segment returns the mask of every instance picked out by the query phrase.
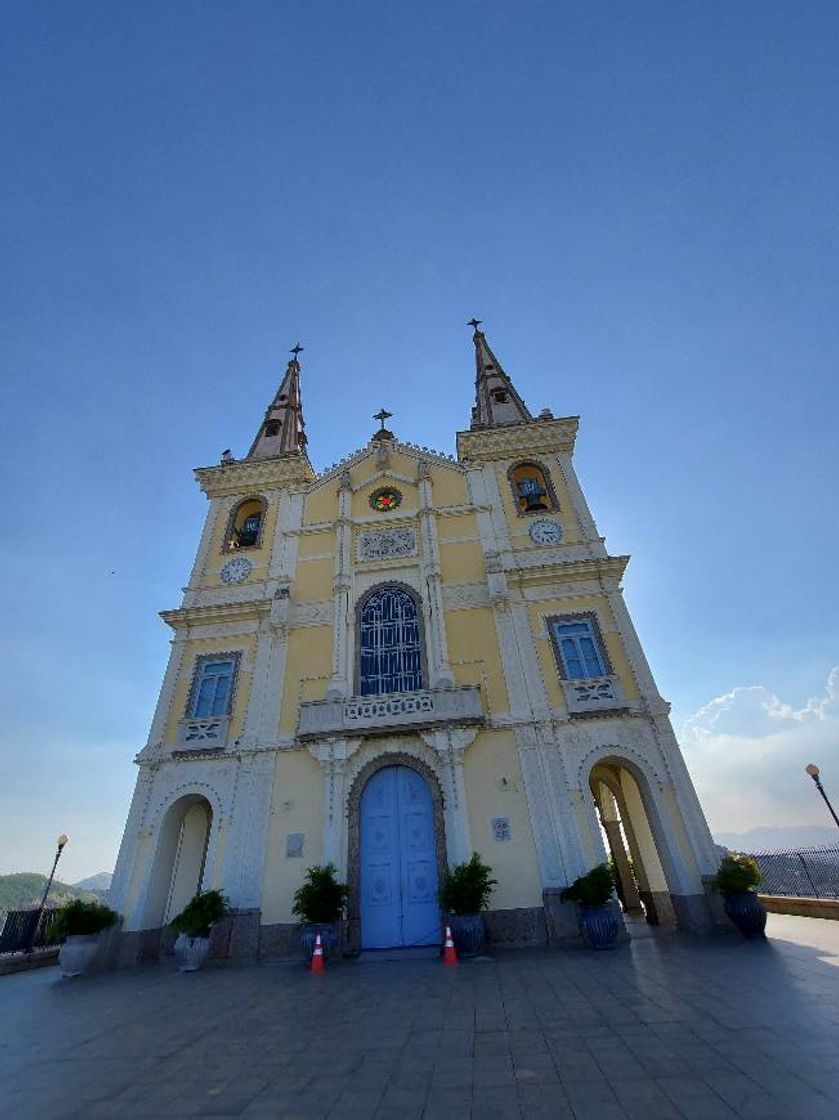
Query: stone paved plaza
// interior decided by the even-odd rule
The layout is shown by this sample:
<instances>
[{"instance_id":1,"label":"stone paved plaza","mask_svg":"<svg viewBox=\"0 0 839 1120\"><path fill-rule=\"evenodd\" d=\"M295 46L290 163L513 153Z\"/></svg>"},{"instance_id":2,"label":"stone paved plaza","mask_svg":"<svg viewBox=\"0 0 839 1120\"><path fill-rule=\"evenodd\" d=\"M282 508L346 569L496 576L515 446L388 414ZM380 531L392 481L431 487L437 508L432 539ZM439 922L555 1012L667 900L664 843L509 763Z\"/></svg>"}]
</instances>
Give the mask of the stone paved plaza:
<instances>
[{"instance_id":1,"label":"stone paved plaza","mask_svg":"<svg viewBox=\"0 0 839 1120\"><path fill-rule=\"evenodd\" d=\"M446 970L437 960L343 962L318 978L299 965L215 965L193 975L176 975L170 965L63 981L55 968L0 978L0 1115L8 1118L238 1116L342 1120L531 1117L546 1120L716 1120L789 1118L835 1120L839 1109L839 922L769 915L770 939L764 944L730 938L693 942L674 934L642 938L613 952L515 950Z\"/></svg>"}]
</instances>

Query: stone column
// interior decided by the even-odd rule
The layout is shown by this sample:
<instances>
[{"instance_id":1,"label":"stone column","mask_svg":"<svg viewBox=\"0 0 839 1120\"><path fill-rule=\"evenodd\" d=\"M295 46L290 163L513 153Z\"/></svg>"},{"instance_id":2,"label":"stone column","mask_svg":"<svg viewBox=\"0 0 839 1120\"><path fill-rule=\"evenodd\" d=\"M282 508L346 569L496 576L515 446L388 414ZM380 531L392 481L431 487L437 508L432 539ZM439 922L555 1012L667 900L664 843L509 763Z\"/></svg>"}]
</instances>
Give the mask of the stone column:
<instances>
[{"instance_id":1,"label":"stone column","mask_svg":"<svg viewBox=\"0 0 839 1120\"><path fill-rule=\"evenodd\" d=\"M598 793L597 802L600 813L601 823L606 835L616 874L616 884L619 896L627 913L642 914L641 900L629 862L614 797L602 783L598 783Z\"/></svg>"}]
</instances>

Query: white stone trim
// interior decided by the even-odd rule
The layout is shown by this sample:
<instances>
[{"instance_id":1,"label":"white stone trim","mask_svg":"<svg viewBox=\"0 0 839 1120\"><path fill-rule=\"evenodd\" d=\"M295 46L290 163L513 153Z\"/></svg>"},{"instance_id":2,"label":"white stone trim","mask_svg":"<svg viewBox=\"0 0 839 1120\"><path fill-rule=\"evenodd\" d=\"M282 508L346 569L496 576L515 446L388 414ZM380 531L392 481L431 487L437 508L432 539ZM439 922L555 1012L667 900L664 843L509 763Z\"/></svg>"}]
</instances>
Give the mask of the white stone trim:
<instances>
[{"instance_id":1,"label":"white stone trim","mask_svg":"<svg viewBox=\"0 0 839 1120\"><path fill-rule=\"evenodd\" d=\"M605 557L607 553L603 540L600 536L575 470L571 451L560 451L556 456L556 461L565 484L583 540L588 543L591 557Z\"/></svg>"}]
</instances>

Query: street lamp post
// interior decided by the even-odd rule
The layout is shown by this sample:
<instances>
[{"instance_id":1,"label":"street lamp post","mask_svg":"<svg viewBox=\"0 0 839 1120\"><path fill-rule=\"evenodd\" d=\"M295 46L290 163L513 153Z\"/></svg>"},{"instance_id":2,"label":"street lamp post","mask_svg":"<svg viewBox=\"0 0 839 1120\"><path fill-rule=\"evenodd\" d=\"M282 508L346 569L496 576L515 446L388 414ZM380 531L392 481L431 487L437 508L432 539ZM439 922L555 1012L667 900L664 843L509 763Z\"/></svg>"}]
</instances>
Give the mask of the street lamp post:
<instances>
[{"instance_id":1,"label":"street lamp post","mask_svg":"<svg viewBox=\"0 0 839 1120\"><path fill-rule=\"evenodd\" d=\"M49 892L51 888L58 862L64 848L69 840L67 835L63 834L58 837L57 844L57 849L52 867L40 904L35 921L31 928L27 948L27 953L32 951L34 942L46 904Z\"/></svg>"},{"instance_id":2,"label":"street lamp post","mask_svg":"<svg viewBox=\"0 0 839 1120\"><path fill-rule=\"evenodd\" d=\"M830 801L821 783L819 767L811 763L805 767L806 772L813 780L818 790L825 802L831 815L839 828L839 818L834 810Z\"/></svg>"}]
</instances>

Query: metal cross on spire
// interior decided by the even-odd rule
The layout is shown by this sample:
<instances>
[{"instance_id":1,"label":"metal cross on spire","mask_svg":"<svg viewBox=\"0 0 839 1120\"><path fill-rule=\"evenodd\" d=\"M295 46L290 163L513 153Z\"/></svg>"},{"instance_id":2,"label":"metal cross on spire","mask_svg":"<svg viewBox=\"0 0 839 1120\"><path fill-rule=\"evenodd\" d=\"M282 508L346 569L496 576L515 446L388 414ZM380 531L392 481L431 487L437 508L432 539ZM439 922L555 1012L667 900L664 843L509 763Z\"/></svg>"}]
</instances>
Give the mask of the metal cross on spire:
<instances>
[{"instance_id":1,"label":"metal cross on spire","mask_svg":"<svg viewBox=\"0 0 839 1120\"><path fill-rule=\"evenodd\" d=\"M379 421L381 426L380 430L384 431L385 421L386 420L392 417L393 413L390 412L383 408L378 413L374 414L373 418Z\"/></svg>"},{"instance_id":2,"label":"metal cross on spire","mask_svg":"<svg viewBox=\"0 0 839 1120\"><path fill-rule=\"evenodd\" d=\"M304 347L298 342L295 346L291 348L290 353L292 353L296 362L297 362L299 353L303 351Z\"/></svg>"},{"instance_id":3,"label":"metal cross on spire","mask_svg":"<svg viewBox=\"0 0 839 1120\"><path fill-rule=\"evenodd\" d=\"M477 334L478 327L481 325L482 321L476 319L474 316L468 323L467 325L471 326Z\"/></svg>"}]
</instances>

